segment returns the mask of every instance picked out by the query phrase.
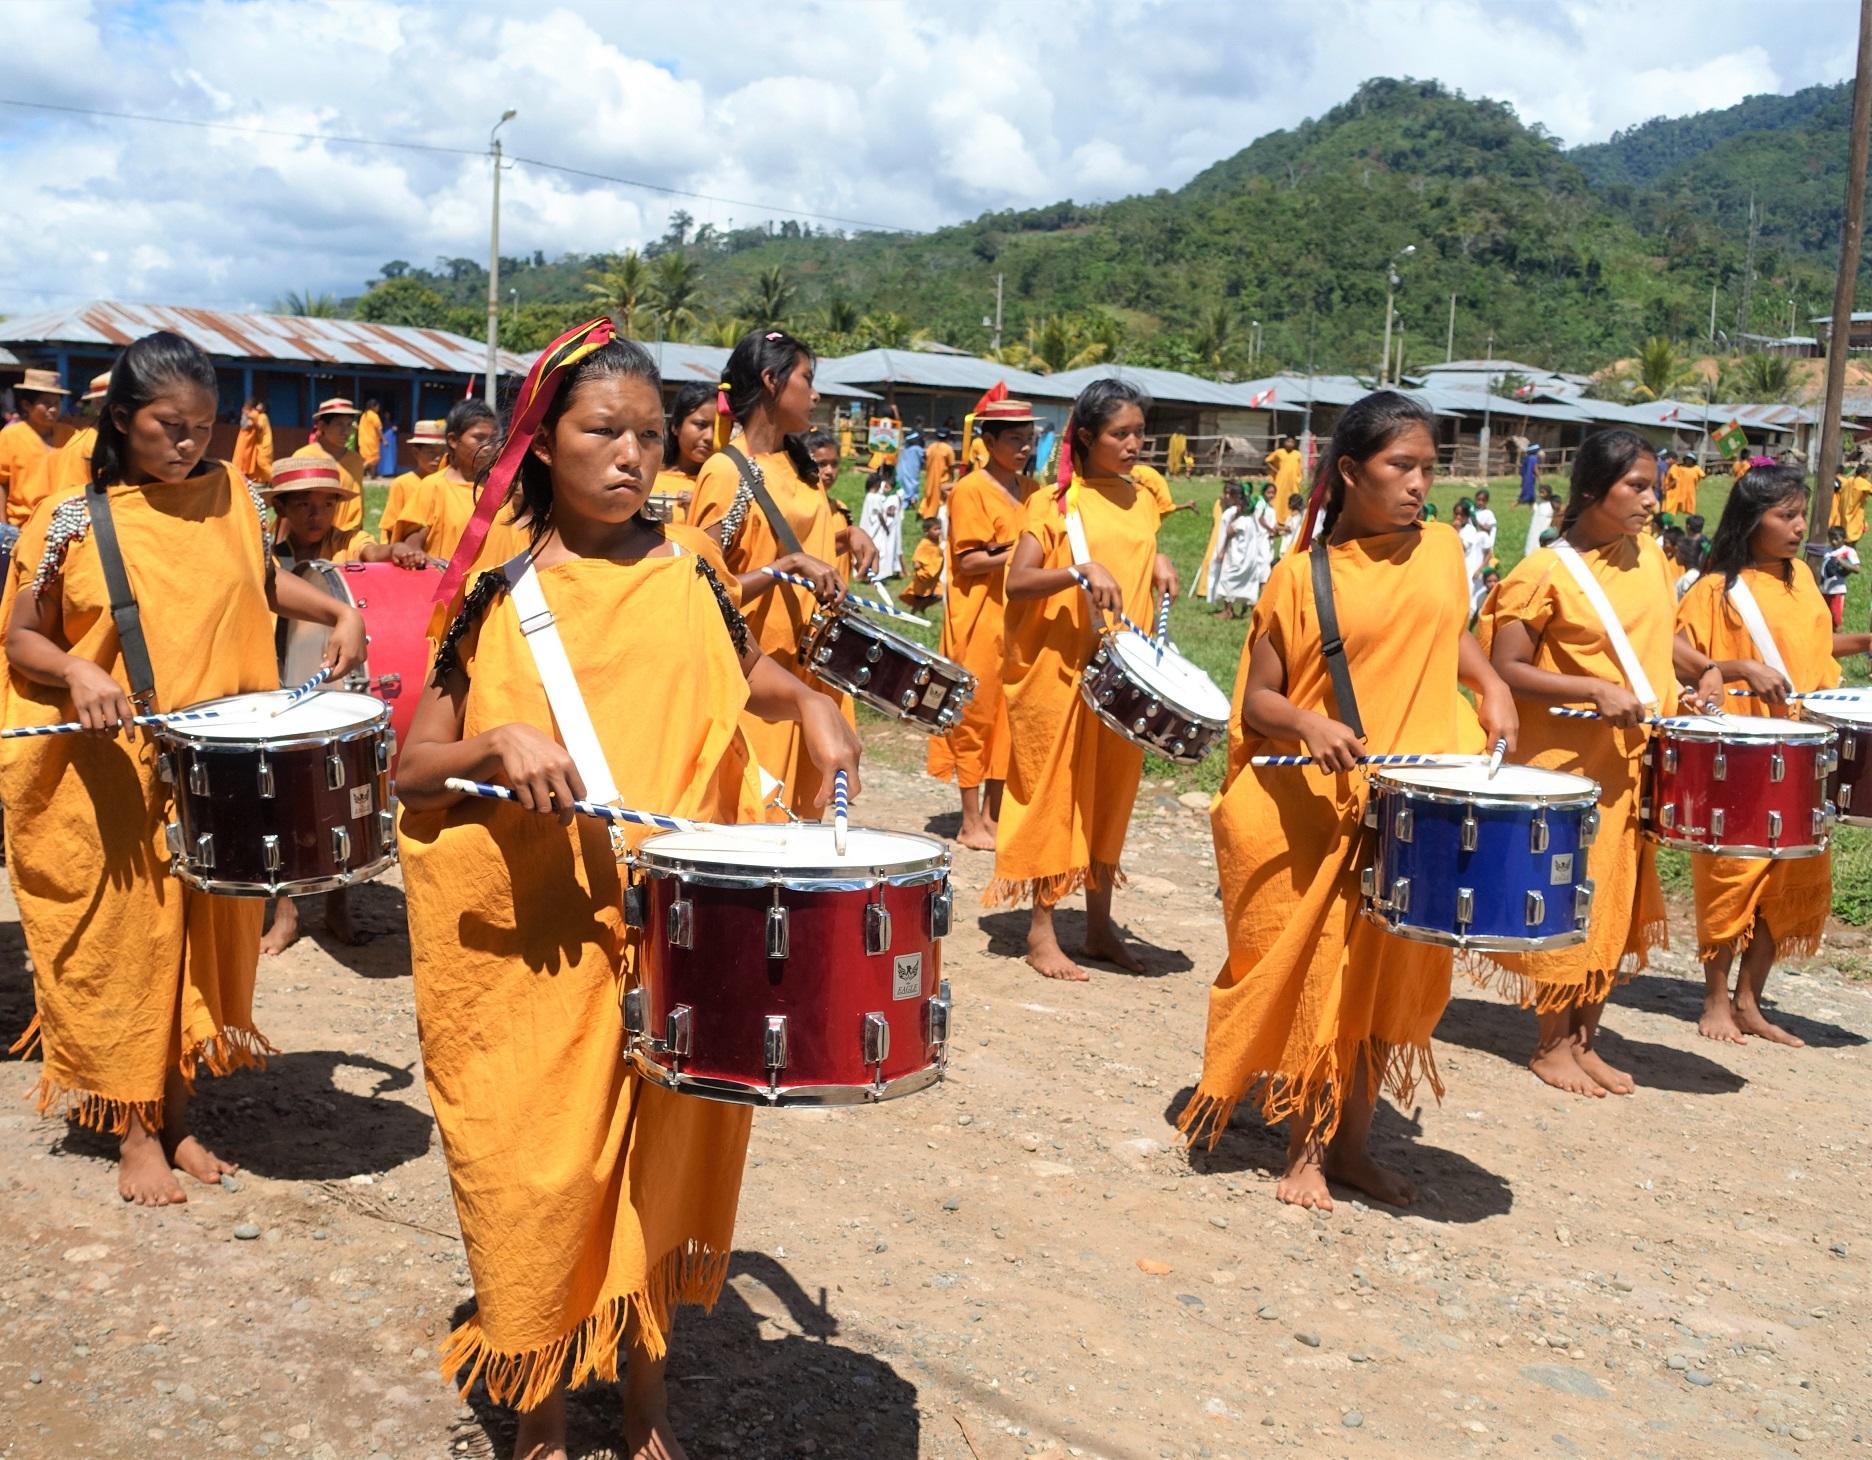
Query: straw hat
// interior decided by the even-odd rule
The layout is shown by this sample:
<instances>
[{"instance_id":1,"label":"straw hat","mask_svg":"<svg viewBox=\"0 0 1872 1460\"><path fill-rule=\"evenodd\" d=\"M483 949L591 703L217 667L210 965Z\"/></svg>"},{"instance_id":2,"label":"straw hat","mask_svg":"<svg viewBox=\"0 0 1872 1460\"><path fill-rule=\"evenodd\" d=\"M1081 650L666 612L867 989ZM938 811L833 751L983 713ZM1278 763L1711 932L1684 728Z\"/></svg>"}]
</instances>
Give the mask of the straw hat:
<instances>
[{"instance_id":1,"label":"straw hat","mask_svg":"<svg viewBox=\"0 0 1872 1460\"><path fill-rule=\"evenodd\" d=\"M359 411L349 398L330 398L320 403L313 414L315 419L328 416L359 415Z\"/></svg>"},{"instance_id":2,"label":"straw hat","mask_svg":"<svg viewBox=\"0 0 1872 1460\"><path fill-rule=\"evenodd\" d=\"M989 425L1036 424L1039 419L1035 414L1030 403L1014 399L1004 399L990 403L975 414L975 423L978 428Z\"/></svg>"},{"instance_id":3,"label":"straw hat","mask_svg":"<svg viewBox=\"0 0 1872 1460\"><path fill-rule=\"evenodd\" d=\"M358 490L344 478L336 462L328 458L292 458L275 464L271 483L258 489L268 500L291 493L310 491L329 491L344 496L355 496Z\"/></svg>"},{"instance_id":4,"label":"straw hat","mask_svg":"<svg viewBox=\"0 0 1872 1460\"><path fill-rule=\"evenodd\" d=\"M446 446L445 420L439 418L416 420L407 441L409 445L423 445Z\"/></svg>"},{"instance_id":5,"label":"straw hat","mask_svg":"<svg viewBox=\"0 0 1872 1460\"><path fill-rule=\"evenodd\" d=\"M107 392L111 377L111 372L107 370L92 378L88 390L80 397L81 403L95 403L101 401Z\"/></svg>"},{"instance_id":6,"label":"straw hat","mask_svg":"<svg viewBox=\"0 0 1872 1460\"><path fill-rule=\"evenodd\" d=\"M63 396L70 394L61 384L59 376L55 370L38 368L29 368L24 371L23 377L16 385L14 389L38 394Z\"/></svg>"}]
</instances>

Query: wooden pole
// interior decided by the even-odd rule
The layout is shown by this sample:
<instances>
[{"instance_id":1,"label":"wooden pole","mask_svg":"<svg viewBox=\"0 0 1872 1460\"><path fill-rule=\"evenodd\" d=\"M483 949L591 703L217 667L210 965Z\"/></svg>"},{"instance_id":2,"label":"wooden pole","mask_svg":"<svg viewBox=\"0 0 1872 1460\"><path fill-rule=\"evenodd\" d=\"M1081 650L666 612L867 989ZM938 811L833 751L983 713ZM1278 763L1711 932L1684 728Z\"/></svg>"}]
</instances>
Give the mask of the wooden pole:
<instances>
[{"instance_id":1,"label":"wooden pole","mask_svg":"<svg viewBox=\"0 0 1872 1460\"><path fill-rule=\"evenodd\" d=\"M1857 273L1861 258L1869 143L1872 138L1872 0L1860 0L1856 77L1854 86L1846 201L1832 318L1829 328L1815 508L1810 536L1824 543L1841 461L1841 416Z\"/></svg>"}]
</instances>

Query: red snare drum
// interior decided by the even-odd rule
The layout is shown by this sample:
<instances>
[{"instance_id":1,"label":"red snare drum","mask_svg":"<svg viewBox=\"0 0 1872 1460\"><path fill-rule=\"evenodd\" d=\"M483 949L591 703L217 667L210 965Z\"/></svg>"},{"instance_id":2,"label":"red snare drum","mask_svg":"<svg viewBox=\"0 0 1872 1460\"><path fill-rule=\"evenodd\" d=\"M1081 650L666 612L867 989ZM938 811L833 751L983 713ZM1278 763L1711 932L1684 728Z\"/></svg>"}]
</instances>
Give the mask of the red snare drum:
<instances>
[{"instance_id":1,"label":"red snare drum","mask_svg":"<svg viewBox=\"0 0 1872 1460\"><path fill-rule=\"evenodd\" d=\"M641 983L625 995L625 1024L632 1062L642 1076L672 1090L727 1102L766 1105L844 1105L895 1098L927 1088L945 1074L949 994L940 974L940 942L951 920L947 850L939 843L914 835L851 828L845 857L835 854L830 826L798 824L707 828L652 836L629 859L640 877L627 895L627 920L642 930Z\"/></svg>"},{"instance_id":2,"label":"red snare drum","mask_svg":"<svg viewBox=\"0 0 1872 1460\"><path fill-rule=\"evenodd\" d=\"M1840 823L1865 827L1872 826L1872 690L1842 691L1802 702L1803 715L1834 730L1838 736L1836 767L1826 787Z\"/></svg>"},{"instance_id":3,"label":"red snare drum","mask_svg":"<svg viewBox=\"0 0 1872 1460\"><path fill-rule=\"evenodd\" d=\"M388 562L335 564L317 559L300 565L294 571L332 596L357 608L365 620L369 643L365 662L341 687L374 695L389 705L395 740L390 751L393 774L397 747L407 735L424 685L432 651L425 633L440 570L434 563L410 570ZM281 683L290 686L304 683L319 668L329 633L325 626L281 620Z\"/></svg>"},{"instance_id":4,"label":"red snare drum","mask_svg":"<svg viewBox=\"0 0 1872 1460\"><path fill-rule=\"evenodd\" d=\"M1826 796L1827 780L1835 765L1835 733L1826 726L1781 719L1722 714L1668 719L1658 724L1645 752L1646 770L1641 812L1645 833L1661 844L1697 852L1748 858L1800 858L1826 851L1834 815Z\"/></svg>"},{"instance_id":5,"label":"red snare drum","mask_svg":"<svg viewBox=\"0 0 1872 1460\"><path fill-rule=\"evenodd\" d=\"M800 661L819 680L855 696L885 714L918 726L933 736L948 733L976 692L976 678L969 670L848 606L832 612L816 611L800 639Z\"/></svg>"}]
</instances>

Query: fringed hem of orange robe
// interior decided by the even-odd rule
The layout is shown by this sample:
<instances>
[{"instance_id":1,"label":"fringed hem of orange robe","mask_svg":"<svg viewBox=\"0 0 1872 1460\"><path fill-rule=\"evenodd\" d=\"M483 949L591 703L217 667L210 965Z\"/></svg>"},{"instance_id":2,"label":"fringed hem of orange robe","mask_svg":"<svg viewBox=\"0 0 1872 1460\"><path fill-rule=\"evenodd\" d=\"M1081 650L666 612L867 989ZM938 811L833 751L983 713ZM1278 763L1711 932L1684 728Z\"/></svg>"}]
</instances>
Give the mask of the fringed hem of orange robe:
<instances>
[{"instance_id":1,"label":"fringed hem of orange robe","mask_svg":"<svg viewBox=\"0 0 1872 1460\"><path fill-rule=\"evenodd\" d=\"M1074 868L1062 874L1030 879L992 879L982 894L984 906L1016 906L1031 902L1042 907L1053 907L1070 895L1089 889L1123 888L1128 880L1119 864L1095 861L1087 866Z\"/></svg>"},{"instance_id":2,"label":"fringed hem of orange robe","mask_svg":"<svg viewBox=\"0 0 1872 1460\"><path fill-rule=\"evenodd\" d=\"M1777 957L1812 958L1820 950L1832 902L1832 859L1830 851L1822 856L1788 860L1752 859L1691 855L1699 959L1705 961L1732 947L1737 954L1745 952L1763 923L1774 941Z\"/></svg>"},{"instance_id":3,"label":"fringed hem of orange robe","mask_svg":"<svg viewBox=\"0 0 1872 1460\"><path fill-rule=\"evenodd\" d=\"M502 1351L489 1344L476 1313L449 1333L438 1369L466 1397L480 1380L494 1403L530 1411L545 1401L562 1382L572 1389L591 1381L616 1382L619 1377L618 1354L635 1322L638 1337L653 1361L666 1355L677 1307L686 1304L712 1310L726 1282L731 1254L692 1240L652 1265L642 1288L603 1299L587 1317L554 1343L523 1351Z\"/></svg>"},{"instance_id":4,"label":"fringed hem of orange robe","mask_svg":"<svg viewBox=\"0 0 1872 1460\"><path fill-rule=\"evenodd\" d=\"M56 1080L45 1073L26 1095L41 1116L61 1118L85 1128L109 1135L125 1135L133 1116L150 1134L160 1133L164 1124L164 1099L134 1100L114 1098ZM176 1069L192 1093L198 1068L204 1065L212 1075L222 1078L240 1068L265 1069L266 1058L280 1051L254 1028L227 1026L215 1036L198 1041L179 1059ZM8 1052L27 1058L41 1045L40 1019L37 1014Z\"/></svg>"},{"instance_id":5,"label":"fringed hem of orange robe","mask_svg":"<svg viewBox=\"0 0 1872 1460\"><path fill-rule=\"evenodd\" d=\"M1189 1145L1203 1144L1212 1149L1219 1141L1239 1103L1253 1099L1267 1125L1297 1120L1309 1141L1328 1142L1336 1131L1342 1111L1343 1095L1362 1068L1368 1091L1390 1095L1399 1105L1411 1102L1420 1084L1426 1083L1440 1104L1445 1092L1429 1043L1391 1043L1374 1037L1362 1041L1344 1058L1336 1045L1319 1046L1307 1068L1294 1076L1273 1070L1255 1073L1245 1091L1231 1095L1198 1088L1179 1117L1177 1126Z\"/></svg>"}]
</instances>

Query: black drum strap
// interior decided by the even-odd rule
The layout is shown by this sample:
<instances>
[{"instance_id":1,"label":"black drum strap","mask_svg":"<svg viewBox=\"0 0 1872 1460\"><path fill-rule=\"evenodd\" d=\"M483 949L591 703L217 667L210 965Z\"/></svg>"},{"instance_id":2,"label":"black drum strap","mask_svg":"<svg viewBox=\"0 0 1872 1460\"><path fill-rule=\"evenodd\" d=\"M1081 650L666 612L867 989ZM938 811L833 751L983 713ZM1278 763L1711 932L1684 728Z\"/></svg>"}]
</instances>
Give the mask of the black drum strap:
<instances>
[{"instance_id":1,"label":"black drum strap","mask_svg":"<svg viewBox=\"0 0 1872 1460\"><path fill-rule=\"evenodd\" d=\"M1321 632L1321 649L1332 682L1333 694L1340 720L1363 740L1365 734L1358 708L1337 618L1331 578L1327 544L1323 537L1314 541L1310 550L1310 562L1316 610Z\"/></svg>"},{"instance_id":2,"label":"black drum strap","mask_svg":"<svg viewBox=\"0 0 1872 1460\"><path fill-rule=\"evenodd\" d=\"M93 483L86 486L85 497L90 526L110 600L111 615L119 637L121 653L134 702L146 712L153 704L155 687L152 667L140 619L140 611L130 585L106 492Z\"/></svg>"},{"instance_id":3,"label":"black drum strap","mask_svg":"<svg viewBox=\"0 0 1872 1460\"><path fill-rule=\"evenodd\" d=\"M730 445L723 448L724 453L736 464L741 482L748 490L759 507L776 539L781 546L783 555L804 553L803 546L785 516L781 513L750 460L736 446Z\"/></svg>"}]
</instances>

